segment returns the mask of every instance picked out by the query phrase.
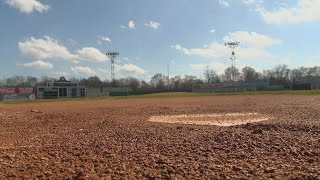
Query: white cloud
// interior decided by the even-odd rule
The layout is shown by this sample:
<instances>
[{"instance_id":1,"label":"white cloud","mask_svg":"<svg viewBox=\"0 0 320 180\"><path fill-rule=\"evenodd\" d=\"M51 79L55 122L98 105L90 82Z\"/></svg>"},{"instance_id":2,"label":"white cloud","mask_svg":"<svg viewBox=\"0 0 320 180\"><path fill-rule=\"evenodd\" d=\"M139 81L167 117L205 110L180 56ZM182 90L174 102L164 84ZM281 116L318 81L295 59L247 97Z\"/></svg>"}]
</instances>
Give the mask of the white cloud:
<instances>
[{"instance_id":1,"label":"white cloud","mask_svg":"<svg viewBox=\"0 0 320 180\"><path fill-rule=\"evenodd\" d=\"M135 29L136 28L135 23L134 21L130 20L128 23L128 28L131 29Z\"/></svg>"},{"instance_id":2,"label":"white cloud","mask_svg":"<svg viewBox=\"0 0 320 180\"><path fill-rule=\"evenodd\" d=\"M272 11L268 10L263 7L259 7L255 10L260 13L263 19L266 23L273 24L285 24L283 23L292 24L296 24L306 22L312 22L316 21L320 19L320 1L318 0L298 0L297 5L294 7L287 7L287 5L282 3L278 9Z\"/></svg>"},{"instance_id":3,"label":"white cloud","mask_svg":"<svg viewBox=\"0 0 320 180\"><path fill-rule=\"evenodd\" d=\"M263 0L242 0L243 3L247 5L259 5L263 3Z\"/></svg>"},{"instance_id":4,"label":"white cloud","mask_svg":"<svg viewBox=\"0 0 320 180\"><path fill-rule=\"evenodd\" d=\"M131 19L128 23L128 26L121 25L120 28L123 29L136 29L136 25L134 21L132 20Z\"/></svg>"},{"instance_id":5,"label":"white cloud","mask_svg":"<svg viewBox=\"0 0 320 180\"><path fill-rule=\"evenodd\" d=\"M224 44L220 44L216 42L215 42L206 48L198 48L190 49L191 54L194 55L207 58L217 58L224 57L228 58L231 54L231 50L224 46ZM262 58L268 58L272 56L267 50L263 49L249 47L243 48L244 47L240 47L236 49L236 54L239 59L243 59Z\"/></svg>"},{"instance_id":6,"label":"white cloud","mask_svg":"<svg viewBox=\"0 0 320 180\"><path fill-rule=\"evenodd\" d=\"M241 41L241 46L236 49L236 54L238 58L242 59L265 58L269 58L273 55L266 49L269 47L283 43L278 39L271 38L271 37L254 32L249 32L239 31L237 32L231 33L223 38L224 42L229 40L236 41ZM188 49L178 44L175 46L170 46L177 50L182 52L187 55L193 55L208 58L219 58L223 57L227 58L231 56L231 52L229 48L225 47L224 43L214 42L210 45L207 45L202 48L192 48Z\"/></svg>"},{"instance_id":7,"label":"white cloud","mask_svg":"<svg viewBox=\"0 0 320 180\"><path fill-rule=\"evenodd\" d=\"M217 31L213 28L208 31L211 33L215 33Z\"/></svg>"},{"instance_id":8,"label":"white cloud","mask_svg":"<svg viewBox=\"0 0 320 180\"><path fill-rule=\"evenodd\" d=\"M208 65L209 64L205 64L201 63L202 64L189 64L189 67L193 70L205 70Z\"/></svg>"},{"instance_id":9,"label":"white cloud","mask_svg":"<svg viewBox=\"0 0 320 180\"><path fill-rule=\"evenodd\" d=\"M123 65L116 65L116 69L121 72L130 72L138 74L145 74L146 72L145 70L138 66L131 64L125 64Z\"/></svg>"},{"instance_id":10,"label":"white cloud","mask_svg":"<svg viewBox=\"0 0 320 180\"><path fill-rule=\"evenodd\" d=\"M226 42L231 41L238 41L242 43L240 44L244 44L250 47L262 48L280 44L282 43L282 41L278 39L272 38L268 36L254 32L238 31L237 32L229 33L230 34L226 36L222 39Z\"/></svg>"},{"instance_id":11,"label":"white cloud","mask_svg":"<svg viewBox=\"0 0 320 180\"><path fill-rule=\"evenodd\" d=\"M32 11L44 12L48 10L49 10L50 7L47 5L41 3L37 0L5 0L5 3L12 7L16 8L17 10L18 8L21 13L26 13L28 14L34 12Z\"/></svg>"},{"instance_id":12,"label":"white cloud","mask_svg":"<svg viewBox=\"0 0 320 180\"><path fill-rule=\"evenodd\" d=\"M36 59L42 59L49 60L54 59L67 60L76 63L80 63L77 61L81 61L83 60L99 62L106 61L108 58L102 52L97 49L93 47L85 47L81 49L76 51L75 53L71 53L63 44L54 39L49 37L50 36L44 36L41 40L41 38L37 39L33 37L30 38L24 41L18 43L18 46L23 55L29 56Z\"/></svg>"},{"instance_id":13,"label":"white cloud","mask_svg":"<svg viewBox=\"0 0 320 180\"><path fill-rule=\"evenodd\" d=\"M104 36L98 36L97 38L97 42L100 46L103 42L110 43L113 41L108 37Z\"/></svg>"},{"instance_id":14,"label":"white cloud","mask_svg":"<svg viewBox=\"0 0 320 180\"><path fill-rule=\"evenodd\" d=\"M68 38L66 42L68 44L71 46L75 47L79 46L78 42L77 42L71 38Z\"/></svg>"},{"instance_id":15,"label":"white cloud","mask_svg":"<svg viewBox=\"0 0 320 180\"><path fill-rule=\"evenodd\" d=\"M306 67L310 67L319 66L320 62L320 55L315 55L311 57L305 61L304 62L303 66Z\"/></svg>"},{"instance_id":16,"label":"white cloud","mask_svg":"<svg viewBox=\"0 0 320 180\"><path fill-rule=\"evenodd\" d=\"M53 67L53 65L51 63L42 61L43 60L39 60L32 62L23 64L21 65L28 68L43 69L52 69Z\"/></svg>"},{"instance_id":17,"label":"white cloud","mask_svg":"<svg viewBox=\"0 0 320 180\"><path fill-rule=\"evenodd\" d=\"M253 10L252 8L248 9L252 12L254 11L255 12L259 11L263 6L264 1L262 0L242 0L242 3L246 5L247 6L253 7ZM275 1L276 4L278 1Z\"/></svg>"},{"instance_id":18,"label":"white cloud","mask_svg":"<svg viewBox=\"0 0 320 180\"><path fill-rule=\"evenodd\" d=\"M182 52L187 55L191 55L191 53L187 48L183 48L180 44L176 44L176 45L170 47Z\"/></svg>"},{"instance_id":19,"label":"white cloud","mask_svg":"<svg viewBox=\"0 0 320 180\"><path fill-rule=\"evenodd\" d=\"M84 60L94 60L98 62L102 62L107 60L108 59L107 56L97 49L92 47L87 47L83 48L77 51L79 58L79 59Z\"/></svg>"},{"instance_id":20,"label":"white cloud","mask_svg":"<svg viewBox=\"0 0 320 180\"><path fill-rule=\"evenodd\" d=\"M110 72L106 69L101 68L97 68L97 71L101 72L99 73L102 74L106 74Z\"/></svg>"},{"instance_id":21,"label":"white cloud","mask_svg":"<svg viewBox=\"0 0 320 180\"><path fill-rule=\"evenodd\" d=\"M89 67L79 66L75 66L77 67L71 67L70 69L73 73L80 74L91 75L95 75L97 74L96 71Z\"/></svg>"},{"instance_id":22,"label":"white cloud","mask_svg":"<svg viewBox=\"0 0 320 180\"><path fill-rule=\"evenodd\" d=\"M275 5L276 3L279 7L283 7L288 8L288 4L286 2L276 1L275 0Z\"/></svg>"},{"instance_id":23,"label":"white cloud","mask_svg":"<svg viewBox=\"0 0 320 180\"><path fill-rule=\"evenodd\" d=\"M194 48L187 50L191 53L185 55L194 55L209 58L216 58L225 56L229 54L230 54L230 50L229 50L222 44L220 44L216 42L212 43L212 44L205 48ZM182 47L180 47L183 49L186 49Z\"/></svg>"},{"instance_id":24,"label":"white cloud","mask_svg":"<svg viewBox=\"0 0 320 180\"><path fill-rule=\"evenodd\" d=\"M108 42L112 42L110 38L108 37L102 37L101 41L102 40Z\"/></svg>"},{"instance_id":25,"label":"white cloud","mask_svg":"<svg viewBox=\"0 0 320 180\"><path fill-rule=\"evenodd\" d=\"M147 22L149 23L145 23L145 26L158 30L156 29L159 29L161 24L157 22L151 21Z\"/></svg>"},{"instance_id":26,"label":"white cloud","mask_svg":"<svg viewBox=\"0 0 320 180\"><path fill-rule=\"evenodd\" d=\"M39 59L47 59L56 58L60 59L73 60L77 59L77 55L71 54L65 46L54 39L49 37L50 36L44 36L44 38L42 39L37 39L33 37L17 44L21 52L25 55L26 55Z\"/></svg>"},{"instance_id":27,"label":"white cloud","mask_svg":"<svg viewBox=\"0 0 320 180\"><path fill-rule=\"evenodd\" d=\"M77 60L76 60L71 61L75 64L78 64L81 63Z\"/></svg>"},{"instance_id":28,"label":"white cloud","mask_svg":"<svg viewBox=\"0 0 320 180\"><path fill-rule=\"evenodd\" d=\"M219 0L218 3L223 6L228 7L230 6L228 1L226 0Z\"/></svg>"},{"instance_id":29,"label":"white cloud","mask_svg":"<svg viewBox=\"0 0 320 180\"><path fill-rule=\"evenodd\" d=\"M272 58L273 56L270 52L265 49L253 48L242 48L240 47L236 52L237 55L239 59L245 59L243 60L250 59L254 59L258 58L261 59Z\"/></svg>"}]
</instances>

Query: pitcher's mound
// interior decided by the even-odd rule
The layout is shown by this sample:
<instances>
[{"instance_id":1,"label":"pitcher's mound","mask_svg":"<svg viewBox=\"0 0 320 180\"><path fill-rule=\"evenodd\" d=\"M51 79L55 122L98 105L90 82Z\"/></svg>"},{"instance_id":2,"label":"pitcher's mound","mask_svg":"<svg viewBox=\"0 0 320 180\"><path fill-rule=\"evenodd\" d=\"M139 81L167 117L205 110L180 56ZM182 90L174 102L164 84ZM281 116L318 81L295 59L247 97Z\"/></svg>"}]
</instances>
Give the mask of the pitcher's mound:
<instances>
[{"instance_id":1,"label":"pitcher's mound","mask_svg":"<svg viewBox=\"0 0 320 180\"><path fill-rule=\"evenodd\" d=\"M250 123L265 121L270 119L270 117L269 116L257 113L217 113L215 114L202 114L176 115L172 115L154 116L150 117L149 121L152 122L170 123L185 124L207 125L224 126L232 126Z\"/></svg>"}]
</instances>

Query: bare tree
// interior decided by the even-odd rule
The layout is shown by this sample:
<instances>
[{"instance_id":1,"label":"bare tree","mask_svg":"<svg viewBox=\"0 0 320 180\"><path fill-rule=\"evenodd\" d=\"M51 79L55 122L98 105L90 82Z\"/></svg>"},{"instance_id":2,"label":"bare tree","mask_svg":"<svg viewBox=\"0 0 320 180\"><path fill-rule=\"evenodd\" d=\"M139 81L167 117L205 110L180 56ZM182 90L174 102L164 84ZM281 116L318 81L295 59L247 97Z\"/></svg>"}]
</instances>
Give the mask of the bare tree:
<instances>
[{"instance_id":1,"label":"bare tree","mask_svg":"<svg viewBox=\"0 0 320 180\"><path fill-rule=\"evenodd\" d=\"M273 71L274 71L274 72L275 77L274 78L280 81L287 81L289 80L290 68L289 70L287 65L279 65L275 67Z\"/></svg>"},{"instance_id":2,"label":"bare tree","mask_svg":"<svg viewBox=\"0 0 320 180\"><path fill-rule=\"evenodd\" d=\"M38 82L38 78L37 77L27 76L27 85L32 87L36 86L36 85Z\"/></svg>"},{"instance_id":3,"label":"bare tree","mask_svg":"<svg viewBox=\"0 0 320 180\"><path fill-rule=\"evenodd\" d=\"M290 80L294 80L293 81L298 78L302 78L303 77L303 73L304 72L300 71L300 69L295 69L291 71L290 74Z\"/></svg>"},{"instance_id":4,"label":"bare tree","mask_svg":"<svg viewBox=\"0 0 320 180\"><path fill-rule=\"evenodd\" d=\"M181 89L190 90L191 90L193 86L194 85L198 84L202 84L203 82L200 78L199 80L196 76L184 75L186 76L182 79L182 83L183 82L181 87L183 88Z\"/></svg>"},{"instance_id":5,"label":"bare tree","mask_svg":"<svg viewBox=\"0 0 320 180\"><path fill-rule=\"evenodd\" d=\"M180 89L182 87L182 83L183 83L182 79L180 75L178 75L176 76L171 78L170 81L170 87L175 90Z\"/></svg>"},{"instance_id":6,"label":"bare tree","mask_svg":"<svg viewBox=\"0 0 320 180\"><path fill-rule=\"evenodd\" d=\"M204 73L205 78L205 82L208 83L214 83L221 82L221 80L217 73L212 69L211 68L210 70L208 65L207 68Z\"/></svg>"},{"instance_id":7,"label":"bare tree","mask_svg":"<svg viewBox=\"0 0 320 180\"><path fill-rule=\"evenodd\" d=\"M263 70L262 75L263 78L261 79L267 80L272 79L270 78L274 77L274 72L271 70Z\"/></svg>"},{"instance_id":8,"label":"bare tree","mask_svg":"<svg viewBox=\"0 0 320 180\"><path fill-rule=\"evenodd\" d=\"M309 67L307 71L307 76L320 76L320 67L319 66L315 66L313 67Z\"/></svg>"},{"instance_id":9,"label":"bare tree","mask_svg":"<svg viewBox=\"0 0 320 180\"><path fill-rule=\"evenodd\" d=\"M257 80L258 78L258 73L256 73L256 72L253 68L246 66L248 67L244 67L242 70L243 79L246 81L250 81Z\"/></svg>"},{"instance_id":10,"label":"bare tree","mask_svg":"<svg viewBox=\"0 0 320 180\"><path fill-rule=\"evenodd\" d=\"M88 79L84 79L80 80L80 83L85 86L90 87L102 87L102 83L103 84L99 77L95 76L91 76L93 77L89 77Z\"/></svg>"},{"instance_id":11,"label":"bare tree","mask_svg":"<svg viewBox=\"0 0 320 180\"><path fill-rule=\"evenodd\" d=\"M145 81L141 81L141 86L140 84L141 89L150 89L151 88L150 84Z\"/></svg>"},{"instance_id":12,"label":"bare tree","mask_svg":"<svg viewBox=\"0 0 320 180\"><path fill-rule=\"evenodd\" d=\"M160 73L158 73L154 75L151 79L150 83L152 87L159 89L164 89L165 87L165 83L167 79L168 78Z\"/></svg>"},{"instance_id":13,"label":"bare tree","mask_svg":"<svg viewBox=\"0 0 320 180\"><path fill-rule=\"evenodd\" d=\"M45 76L40 77L40 80L39 80L37 85L43 86L47 85L48 82L51 82L55 80L56 79L51 77Z\"/></svg>"},{"instance_id":14,"label":"bare tree","mask_svg":"<svg viewBox=\"0 0 320 180\"><path fill-rule=\"evenodd\" d=\"M133 77L129 77L125 79L127 79L127 86L130 87L135 90L136 89L140 87L140 82L137 78Z\"/></svg>"},{"instance_id":15,"label":"bare tree","mask_svg":"<svg viewBox=\"0 0 320 180\"><path fill-rule=\"evenodd\" d=\"M13 87L11 86L15 86L16 82L14 78L12 77L8 77L10 78L6 78L5 81L6 86Z\"/></svg>"},{"instance_id":16,"label":"bare tree","mask_svg":"<svg viewBox=\"0 0 320 180\"><path fill-rule=\"evenodd\" d=\"M235 67L230 67L226 68L224 72L224 76L223 76L226 81L235 81L233 80L237 81L239 79L240 75L239 69L238 69Z\"/></svg>"},{"instance_id":17,"label":"bare tree","mask_svg":"<svg viewBox=\"0 0 320 180\"><path fill-rule=\"evenodd\" d=\"M69 81L74 82L78 82L79 84L80 81L81 80L75 77L72 77L68 79Z\"/></svg>"}]
</instances>

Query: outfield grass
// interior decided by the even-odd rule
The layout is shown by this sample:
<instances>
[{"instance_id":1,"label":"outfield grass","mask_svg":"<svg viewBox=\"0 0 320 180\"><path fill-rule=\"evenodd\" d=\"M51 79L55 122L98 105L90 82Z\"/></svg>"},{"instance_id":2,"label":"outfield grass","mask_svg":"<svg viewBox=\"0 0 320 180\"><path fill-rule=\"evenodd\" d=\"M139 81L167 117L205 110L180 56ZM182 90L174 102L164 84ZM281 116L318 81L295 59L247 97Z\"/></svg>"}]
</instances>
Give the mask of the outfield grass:
<instances>
[{"instance_id":1,"label":"outfield grass","mask_svg":"<svg viewBox=\"0 0 320 180\"><path fill-rule=\"evenodd\" d=\"M174 93L170 92L160 93L151 94L139 95L124 96L98 97L78 98L62 99L48 99L26 100L27 101L18 100L0 101L0 104L9 104L30 103L48 102L61 101L81 101L86 100L113 99L122 99L143 98L151 98L172 97L195 97L212 96L233 95L250 95L271 94L283 94L304 95L320 95L320 90L287 90L283 91L264 91L242 92L234 92L212 93L194 93L180 92Z\"/></svg>"},{"instance_id":2,"label":"outfield grass","mask_svg":"<svg viewBox=\"0 0 320 180\"><path fill-rule=\"evenodd\" d=\"M211 93L189 93L185 92L181 93L170 93L172 92L166 93L160 93L152 94L140 95L124 96L110 97L113 98L139 98L158 97L193 97L208 96L235 95L249 95L268 94L288 94L307 95L320 95L320 90L287 90L283 91L262 91L242 92L231 92Z\"/></svg>"}]
</instances>

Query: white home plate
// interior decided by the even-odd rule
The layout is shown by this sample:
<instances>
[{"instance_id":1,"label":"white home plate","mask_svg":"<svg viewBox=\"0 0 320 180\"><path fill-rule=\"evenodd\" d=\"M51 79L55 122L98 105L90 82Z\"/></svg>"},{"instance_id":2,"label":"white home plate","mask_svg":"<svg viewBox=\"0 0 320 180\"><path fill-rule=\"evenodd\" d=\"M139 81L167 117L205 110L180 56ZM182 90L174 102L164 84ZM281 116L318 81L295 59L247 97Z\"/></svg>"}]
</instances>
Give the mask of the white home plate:
<instances>
[{"instance_id":1,"label":"white home plate","mask_svg":"<svg viewBox=\"0 0 320 180\"><path fill-rule=\"evenodd\" d=\"M217 113L215 114L201 114L179 115L172 115L154 116L150 117L149 121L152 122L170 123L185 124L207 125L224 126L232 126L245 124L264 121L268 120L271 118L269 116L257 113Z\"/></svg>"}]
</instances>

